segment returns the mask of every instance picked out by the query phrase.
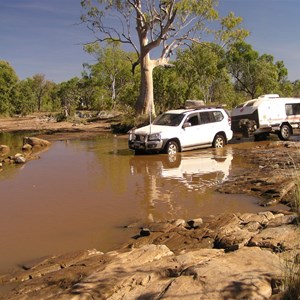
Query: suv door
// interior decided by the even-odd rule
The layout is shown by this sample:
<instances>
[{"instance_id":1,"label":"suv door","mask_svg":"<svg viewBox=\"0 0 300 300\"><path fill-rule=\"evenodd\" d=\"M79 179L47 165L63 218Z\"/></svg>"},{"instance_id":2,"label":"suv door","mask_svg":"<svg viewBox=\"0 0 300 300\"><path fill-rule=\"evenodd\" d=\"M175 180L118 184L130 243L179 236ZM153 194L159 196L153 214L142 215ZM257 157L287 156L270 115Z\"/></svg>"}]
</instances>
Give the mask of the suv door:
<instances>
[{"instance_id":1,"label":"suv door","mask_svg":"<svg viewBox=\"0 0 300 300\"><path fill-rule=\"evenodd\" d=\"M224 118L224 116L221 111L205 111L200 113L201 140L201 144L203 144L212 143L216 134L223 129L221 127L221 122Z\"/></svg>"},{"instance_id":2,"label":"suv door","mask_svg":"<svg viewBox=\"0 0 300 300\"><path fill-rule=\"evenodd\" d=\"M200 127L199 113L197 112L195 113L189 114L186 119L183 126L184 126L181 137L181 144L183 147L187 147L199 145L201 143L200 130L201 125ZM188 122L189 124L190 125L186 126L185 126Z\"/></svg>"}]
</instances>

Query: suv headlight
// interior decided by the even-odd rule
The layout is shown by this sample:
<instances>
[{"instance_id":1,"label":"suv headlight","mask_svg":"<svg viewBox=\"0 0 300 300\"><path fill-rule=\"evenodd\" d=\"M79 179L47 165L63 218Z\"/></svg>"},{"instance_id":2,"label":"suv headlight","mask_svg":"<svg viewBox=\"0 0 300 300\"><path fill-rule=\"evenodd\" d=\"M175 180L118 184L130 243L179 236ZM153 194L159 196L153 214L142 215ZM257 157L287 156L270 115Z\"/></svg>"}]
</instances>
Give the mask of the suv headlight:
<instances>
[{"instance_id":1,"label":"suv headlight","mask_svg":"<svg viewBox=\"0 0 300 300\"><path fill-rule=\"evenodd\" d=\"M129 140L132 141L136 139L136 137L134 131L131 131L129 134Z\"/></svg>"},{"instance_id":2,"label":"suv headlight","mask_svg":"<svg viewBox=\"0 0 300 300\"><path fill-rule=\"evenodd\" d=\"M160 141L161 139L161 134L159 133L152 133L154 134L150 134L148 137L148 141Z\"/></svg>"}]
</instances>

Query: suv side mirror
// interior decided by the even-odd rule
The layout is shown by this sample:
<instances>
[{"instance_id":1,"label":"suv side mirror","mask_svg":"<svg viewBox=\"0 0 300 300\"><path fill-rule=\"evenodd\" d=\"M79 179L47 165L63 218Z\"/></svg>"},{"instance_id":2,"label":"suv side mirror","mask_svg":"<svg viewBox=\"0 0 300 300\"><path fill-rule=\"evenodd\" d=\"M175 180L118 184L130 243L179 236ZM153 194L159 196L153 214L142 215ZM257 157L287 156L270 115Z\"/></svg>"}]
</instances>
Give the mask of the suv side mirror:
<instances>
[{"instance_id":1,"label":"suv side mirror","mask_svg":"<svg viewBox=\"0 0 300 300\"><path fill-rule=\"evenodd\" d=\"M186 122L183 124L183 128L190 127L192 126L190 122Z\"/></svg>"}]
</instances>

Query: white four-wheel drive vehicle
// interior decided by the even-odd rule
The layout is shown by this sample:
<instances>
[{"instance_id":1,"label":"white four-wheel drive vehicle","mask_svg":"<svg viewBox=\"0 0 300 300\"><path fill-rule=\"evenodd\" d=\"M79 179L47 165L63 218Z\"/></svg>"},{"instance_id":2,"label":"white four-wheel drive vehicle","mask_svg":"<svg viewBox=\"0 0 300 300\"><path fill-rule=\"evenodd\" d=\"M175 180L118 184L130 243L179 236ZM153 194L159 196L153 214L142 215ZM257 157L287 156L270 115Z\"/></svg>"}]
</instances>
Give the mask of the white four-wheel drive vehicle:
<instances>
[{"instance_id":1,"label":"white four-wheel drive vehicle","mask_svg":"<svg viewBox=\"0 0 300 300\"><path fill-rule=\"evenodd\" d=\"M136 129L130 131L128 143L130 149L135 150L135 154L147 152L162 152L172 154L182 151L205 147L212 147L221 148L232 138L233 134L231 128L231 119L225 110L221 108L206 108L170 110L164 113L156 118L150 125Z\"/></svg>"},{"instance_id":2,"label":"white four-wheel drive vehicle","mask_svg":"<svg viewBox=\"0 0 300 300\"><path fill-rule=\"evenodd\" d=\"M276 94L268 94L259 97L256 99L250 100L243 103L234 108L231 113L232 123L232 129L234 133L241 133L245 136L249 136L254 135L255 140L264 140L271 133L277 134L281 140L288 140L291 134L293 134L294 129L298 129L300 125L300 98L283 98Z\"/></svg>"}]
</instances>

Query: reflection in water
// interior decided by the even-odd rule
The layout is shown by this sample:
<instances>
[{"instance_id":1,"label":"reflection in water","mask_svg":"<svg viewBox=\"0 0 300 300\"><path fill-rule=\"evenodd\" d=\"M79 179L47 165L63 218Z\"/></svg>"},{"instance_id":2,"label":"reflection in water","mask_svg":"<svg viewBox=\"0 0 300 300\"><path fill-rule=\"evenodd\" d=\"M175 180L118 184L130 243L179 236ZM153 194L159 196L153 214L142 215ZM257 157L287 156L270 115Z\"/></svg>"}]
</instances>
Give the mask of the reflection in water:
<instances>
[{"instance_id":1,"label":"reflection in water","mask_svg":"<svg viewBox=\"0 0 300 300\"><path fill-rule=\"evenodd\" d=\"M231 168L232 154L226 151L221 154L205 153L204 152L199 155L199 153L181 153L174 156L155 156L151 157L143 156L137 156L132 158L130 162L131 164L131 173L136 173L152 174L158 177L173 179L177 179L181 183L187 188L196 191L205 192L207 188L222 183L228 176Z\"/></svg>"},{"instance_id":2,"label":"reflection in water","mask_svg":"<svg viewBox=\"0 0 300 300\"><path fill-rule=\"evenodd\" d=\"M179 211L186 211L187 202L189 198L196 199L204 199L203 194L206 197L212 193L211 188L216 186L224 181L228 177L231 167L232 153L217 148L218 152L212 153L212 151L192 152L180 153L174 156L163 155L153 156L138 156L132 157L130 161L131 175L139 174L144 177L143 183L144 187L144 199L147 199L147 205L149 213L148 218L150 221L157 220L153 214L156 207L160 207L155 213L159 219L158 214L162 211L161 207L164 206L168 207L163 211L167 218L175 218ZM181 204L184 198L184 205ZM189 195L190 191L194 194ZM179 199L177 195L181 195ZM189 209L191 204L188 204Z\"/></svg>"},{"instance_id":3,"label":"reflection in water","mask_svg":"<svg viewBox=\"0 0 300 300\"><path fill-rule=\"evenodd\" d=\"M260 211L255 198L216 194L213 189L232 172L234 154L231 149L218 151L210 149L188 152L172 157L157 155L134 156L127 148L127 139L119 138L108 135L92 139L54 142L48 151L41 154L40 159L27 162L23 167L8 173L5 165L0 182L0 274L15 265L41 256L81 249L97 249L101 251L107 251L115 248L127 241L129 237L135 234L137 229L124 229L123 226L136 221L143 222L150 220L156 221L169 219L198 217L228 211Z\"/></svg>"}]
</instances>

